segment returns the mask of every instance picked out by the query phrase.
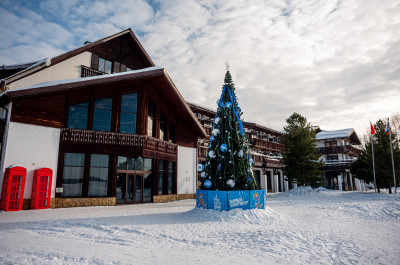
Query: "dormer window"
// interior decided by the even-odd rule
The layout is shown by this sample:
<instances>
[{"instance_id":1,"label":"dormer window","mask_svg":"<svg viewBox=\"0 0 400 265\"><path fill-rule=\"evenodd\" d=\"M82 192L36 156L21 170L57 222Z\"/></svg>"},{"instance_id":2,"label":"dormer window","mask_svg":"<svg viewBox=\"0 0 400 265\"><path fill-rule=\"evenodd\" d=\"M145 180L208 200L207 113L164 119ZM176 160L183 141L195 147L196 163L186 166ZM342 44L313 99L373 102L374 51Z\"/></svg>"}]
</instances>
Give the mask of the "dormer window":
<instances>
[{"instance_id":1,"label":"dormer window","mask_svg":"<svg viewBox=\"0 0 400 265\"><path fill-rule=\"evenodd\" d=\"M99 57L99 59L98 70L109 74L112 72L112 62L105 59L101 57Z\"/></svg>"}]
</instances>

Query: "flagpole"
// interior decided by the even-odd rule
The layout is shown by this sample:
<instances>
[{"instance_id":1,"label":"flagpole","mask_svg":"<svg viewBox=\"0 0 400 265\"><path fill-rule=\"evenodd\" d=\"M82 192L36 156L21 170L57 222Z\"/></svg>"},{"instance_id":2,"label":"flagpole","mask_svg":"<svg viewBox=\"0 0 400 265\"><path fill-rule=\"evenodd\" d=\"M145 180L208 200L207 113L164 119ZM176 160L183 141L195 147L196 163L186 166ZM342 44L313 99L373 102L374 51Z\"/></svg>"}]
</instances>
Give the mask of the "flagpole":
<instances>
[{"instance_id":1,"label":"flagpole","mask_svg":"<svg viewBox=\"0 0 400 265\"><path fill-rule=\"evenodd\" d=\"M374 184L375 189L375 193L377 192L376 179L375 170L374 155L373 137L372 133L371 135L372 151L373 168Z\"/></svg>"},{"instance_id":2,"label":"flagpole","mask_svg":"<svg viewBox=\"0 0 400 265\"><path fill-rule=\"evenodd\" d=\"M390 143L391 154L392 164L393 171L394 185L395 188L394 193L397 194L396 180L395 171L394 163L393 152L391 137L391 132L389 122L389 117L388 119L388 128Z\"/></svg>"}]
</instances>

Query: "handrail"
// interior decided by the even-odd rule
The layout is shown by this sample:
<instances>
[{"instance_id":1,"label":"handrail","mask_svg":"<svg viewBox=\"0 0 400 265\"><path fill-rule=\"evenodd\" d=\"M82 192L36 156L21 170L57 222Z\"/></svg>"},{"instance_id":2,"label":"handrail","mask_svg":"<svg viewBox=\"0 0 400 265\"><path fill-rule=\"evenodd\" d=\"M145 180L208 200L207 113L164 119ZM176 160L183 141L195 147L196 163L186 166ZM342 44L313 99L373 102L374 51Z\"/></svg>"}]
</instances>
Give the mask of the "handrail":
<instances>
[{"instance_id":1,"label":"handrail","mask_svg":"<svg viewBox=\"0 0 400 265\"><path fill-rule=\"evenodd\" d=\"M177 144L172 143L162 140L144 135L132 134L109 132L98 131L77 129L67 128L61 128L61 141L66 142L88 144L116 145L120 146L139 147L151 150L163 152L170 154L177 155Z\"/></svg>"}]
</instances>

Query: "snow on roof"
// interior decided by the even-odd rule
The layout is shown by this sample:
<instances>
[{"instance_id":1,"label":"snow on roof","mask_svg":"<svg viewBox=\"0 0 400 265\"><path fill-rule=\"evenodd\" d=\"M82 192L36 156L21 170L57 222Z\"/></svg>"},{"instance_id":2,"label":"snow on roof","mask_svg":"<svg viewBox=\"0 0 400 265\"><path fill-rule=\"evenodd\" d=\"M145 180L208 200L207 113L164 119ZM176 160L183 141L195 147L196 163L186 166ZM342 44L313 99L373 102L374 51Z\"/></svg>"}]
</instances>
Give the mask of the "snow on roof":
<instances>
[{"instance_id":1,"label":"snow on roof","mask_svg":"<svg viewBox=\"0 0 400 265\"><path fill-rule=\"evenodd\" d=\"M44 63L47 64L49 64L51 62L51 58L47 58L40 60L35 63L34 63L28 67L12 75L5 78L6 79L8 79L12 77L16 76L20 74L36 67Z\"/></svg>"},{"instance_id":2,"label":"snow on roof","mask_svg":"<svg viewBox=\"0 0 400 265\"><path fill-rule=\"evenodd\" d=\"M349 137L354 130L353 128L349 128L347 129L336 130L330 131L322 131L316 134L316 139L318 140L329 139L340 138L344 138Z\"/></svg>"},{"instance_id":3,"label":"snow on roof","mask_svg":"<svg viewBox=\"0 0 400 265\"><path fill-rule=\"evenodd\" d=\"M22 63L18 64L8 65L4 65L0 66L0 70L11 70L15 69L24 68L32 66L32 65L37 63L39 61L34 61L30 62Z\"/></svg>"},{"instance_id":4,"label":"snow on roof","mask_svg":"<svg viewBox=\"0 0 400 265\"><path fill-rule=\"evenodd\" d=\"M154 67L150 67L138 70L135 70L131 71L112 74L107 74L103 75L95 76L80 78L61 80L52 81L41 83L35 85L17 89L10 90L13 91L18 91L32 89L42 87L54 86L56 85L67 84L86 81L100 79L108 78L111 77L127 75L137 73L150 71L155 70L163 69L163 68L155 66Z\"/></svg>"}]
</instances>

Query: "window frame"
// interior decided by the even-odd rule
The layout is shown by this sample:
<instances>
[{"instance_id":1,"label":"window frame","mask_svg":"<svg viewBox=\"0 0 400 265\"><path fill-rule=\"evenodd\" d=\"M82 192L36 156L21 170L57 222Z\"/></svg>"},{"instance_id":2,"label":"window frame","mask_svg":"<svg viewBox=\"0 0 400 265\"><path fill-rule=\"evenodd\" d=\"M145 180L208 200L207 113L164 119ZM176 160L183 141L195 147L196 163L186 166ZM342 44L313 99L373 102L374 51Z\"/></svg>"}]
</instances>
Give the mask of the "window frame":
<instances>
[{"instance_id":1,"label":"window frame","mask_svg":"<svg viewBox=\"0 0 400 265\"><path fill-rule=\"evenodd\" d=\"M99 56L98 63L98 65L97 70L102 72L105 73L109 74L113 73L113 68L114 62L110 60L108 60L103 57ZM107 62L111 63L110 64L110 72L107 72L106 70ZM104 60L104 65L103 69L100 68L100 60Z\"/></svg>"},{"instance_id":2,"label":"window frame","mask_svg":"<svg viewBox=\"0 0 400 265\"><path fill-rule=\"evenodd\" d=\"M139 95L140 97L139 91L135 90L133 91L128 91L121 93L119 98L119 102L118 113L119 111L118 126L117 130L120 134L121 133L138 134L138 130L139 112ZM135 131L134 133L130 132L121 132L121 127L122 115L123 113L132 114L136 116L135 125ZM135 113L128 111L123 111L122 109L122 105L123 97L129 95L133 95L131 94L136 94L136 113Z\"/></svg>"}]
</instances>

